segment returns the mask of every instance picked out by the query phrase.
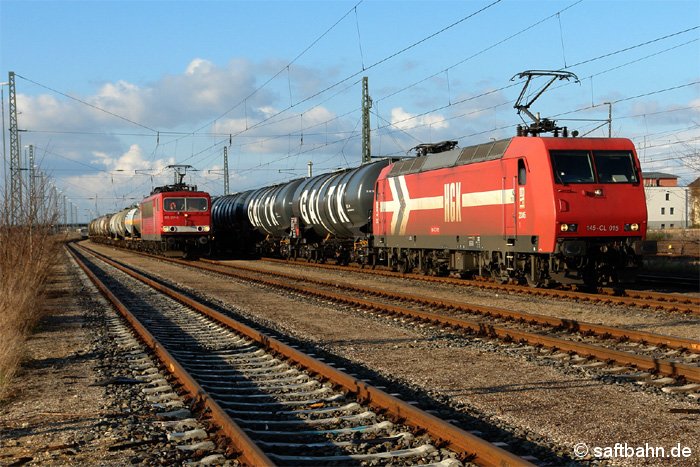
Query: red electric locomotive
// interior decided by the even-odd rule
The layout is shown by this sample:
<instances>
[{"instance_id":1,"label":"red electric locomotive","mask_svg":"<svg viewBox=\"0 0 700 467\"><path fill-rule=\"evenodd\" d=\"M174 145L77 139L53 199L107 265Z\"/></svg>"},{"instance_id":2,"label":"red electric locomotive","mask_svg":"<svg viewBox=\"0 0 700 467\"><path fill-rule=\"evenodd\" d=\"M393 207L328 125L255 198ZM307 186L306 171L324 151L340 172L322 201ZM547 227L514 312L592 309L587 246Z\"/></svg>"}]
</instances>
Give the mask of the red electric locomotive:
<instances>
[{"instance_id":1,"label":"red electric locomotive","mask_svg":"<svg viewBox=\"0 0 700 467\"><path fill-rule=\"evenodd\" d=\"M146 249L169 256L187 256L208 251L211 226L211 218L210 211L211 201L210 196L207 192L198 191L196 187L183 184L175 184L154 189L150 196L144 199L139 205L141 221L140 225L141 239Z\"/></svg>"},{"instance_id":2,"label":"red electric locomotive","mask_svg":"<svg viewBox=\"0 0 700 467\"><path fill-rule=\"evenodd\" d=\"M423 145L417 148L425 155L393 164L383 170L377 181L373 217L374 244L392 264L403 270L418 268L427 273L461 272L467 274L472 272L537 284L554 280L558 282L613 283L625 279L625 272L637 269L646 228L647 212L639 162L632 142L626 139L608 138L518 137L465 148L451 149L457 144Z\"/></svg>"},{"instance_id":3,"label":"red electric locomotive","mask_svg":"<svg viewBox=\"0 0 700 467\"><path fill-rule=\"evenodd\" d=\"M647 212L639 162L631 140L618 138L582 138L529 110L532 103L556 80L578 79L571 72L538 70L522 72L517 76L527 81L514 107L534 120L532 124L518 127L517 137L458 149L455 141L416 146L417 157L396 162L387 160L345 171L318 176L218 198L212 211L219 238L238 242L242 232L248 233L260 251L321 261L334 258L340 263L387 264L404 272L418 269L427 274L478 274L537 285L555 283L614 284L627 281L641 265L641 247L646 234ZM530 83L543 77L549 80L528 102L524 101ZM552 133L552 137L542 137L541 133Z\"/></svg>"}]
</instances>

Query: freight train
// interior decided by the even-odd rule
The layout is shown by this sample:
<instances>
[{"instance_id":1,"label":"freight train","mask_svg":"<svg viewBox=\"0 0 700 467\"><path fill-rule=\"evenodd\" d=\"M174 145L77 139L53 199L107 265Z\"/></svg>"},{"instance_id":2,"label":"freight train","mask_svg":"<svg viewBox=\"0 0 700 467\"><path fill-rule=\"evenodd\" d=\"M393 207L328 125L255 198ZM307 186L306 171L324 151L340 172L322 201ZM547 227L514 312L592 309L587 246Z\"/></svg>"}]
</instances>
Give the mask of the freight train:
<instances>
[{"instance_id":1,"label":"freight train","mask_svg":"<svg viewBox=\"0 0 700 467\"><path fill-rule=\"evenodd\" d=\"M253 246L258 254L319 261L356 262L363 265L383 264L404 272L416 270L426 274L481 275L538 286L553 283L616 284L628 280L641 264L641 248L646 232L647 212L639 162L631 140L619 138L575 138L565 137L520 136L459 149L454 141L416 146L416 157L400 160L383 160L354 168L216 198L212 206L212 221L218 250L239 252Z\"/></svg>"},{"instance_id":2,"label":"freight train","mask_svg":"<svg viewBox=\"0 0 700 467\"><path fill-rule=\"evenodd\" d=\"M89 223L88 230L89 238L94 241L167 256L190 257L209 253L211 232L210 197L208 193L197 190L196 186L192 186L181 183L154 188L150 195L135 206L130 207L113 214L109 214L96 218Z\"/></svg>"}]
</instances>

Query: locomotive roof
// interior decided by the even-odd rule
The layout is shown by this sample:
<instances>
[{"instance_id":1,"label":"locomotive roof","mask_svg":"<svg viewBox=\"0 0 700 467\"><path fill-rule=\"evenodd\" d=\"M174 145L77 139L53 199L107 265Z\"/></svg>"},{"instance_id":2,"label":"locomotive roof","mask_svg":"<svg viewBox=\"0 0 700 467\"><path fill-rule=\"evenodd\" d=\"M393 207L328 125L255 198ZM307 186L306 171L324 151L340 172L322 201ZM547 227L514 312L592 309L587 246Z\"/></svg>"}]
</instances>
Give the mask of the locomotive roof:
<instances>
[{"instance_id":1,"label":"locomotive roof","mask_svg":"<svg viewBox=\"0 0 700 467\"><path fill-rule=\"evenodd\" d=\"M197 185L190 185L182 183L178 184L168 185L156 187L152 190L151 195L159 193L176 192L182 192L186 191L191 192L197 192Z\"/></svg>"},{"instance_id":2,"label":"locomotive roof","mask_svg":"<svg viewBox=\"0 0 700 467\"><path fill-rule=\"evenodd\" d=\"M400 161L394 164L388 175L389 176L394 176L420 172L442 168L452 167L502 158L512 139L513 138L510 138L462 148L458 148L447 151L417 157Z\"/></svg>"}]
</instances>

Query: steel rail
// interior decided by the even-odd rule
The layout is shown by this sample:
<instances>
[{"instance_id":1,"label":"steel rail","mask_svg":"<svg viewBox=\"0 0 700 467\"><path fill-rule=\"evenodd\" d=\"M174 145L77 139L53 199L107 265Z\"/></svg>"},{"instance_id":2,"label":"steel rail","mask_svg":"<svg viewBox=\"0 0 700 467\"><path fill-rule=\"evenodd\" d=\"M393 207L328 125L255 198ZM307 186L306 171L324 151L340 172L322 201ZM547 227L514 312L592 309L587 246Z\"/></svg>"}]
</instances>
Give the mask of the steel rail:
<instances>
[{"instance_id":1,"label":"steel rail","mask_svg":"<svg viewBox=\"0 0 700 467\"><path fill-rule=\"evenodd\" d=\"M292 285L286 282L269 279L255 278L245 274L237 274L231 271L227 272L213 269L213 272L225 274L283 289L338 302L386 312L397 315L418 319L424 321L466 330L510 341L523 342L563 351L574 352L582 356L592 357L604 361L613 361L622 364L635 366L640 369L677 377L682 377L689 381L700 382L700 367L619 351L589 344L581 343L525 331L521 331L476 321L448 317L439 314L412 310L405 308L342 295L332 292L325 292L309 287Z\"/></svg>"},{"instance_id":2,"label":"steel rail","mask_svg":"<svg viewBox=\"0 0 700 467\"><path fill-rule=\"evenodd\" d=\"M414 294L390 292L384 290L366 287L359 287L348 284L329 283L328 281L317 280L306 277L302 278L289 273L264 271L246 266L236 265L235 268L247 271L275 275L294 280L302 280L310 283L370 294L377 296L409 301L423 305L432 306L497 317L530 322L565 329L572 332L590 333L601 336L608 336L648 344L661 345L678 349L686 349L700 351L700 340L670 336L647 332L602 325L532 313L508 310L494 307L467 304L452 300L422 297Z\"/></svg>"},{"instance_id":3,"label":"steel rail","mask_svg":"<svg viewBox=\"0 0 700 467\"><path fill-rule=\"evenodd\" d=\"M131 325L142 340L153 352L195 401L197 405L206 407L209 411L208 415L215 421L222 431L231 441L240 454L242 461L251 466L270 466L274 464L248 436L229 416L220 405L209 396L206 392L196 381L141 323L128 309L88 267L84 262L73 250L73 245L67 249L72 257L93 283L105 297Z\"/></svg>"},{"instance_id":4,"label":"steel rail","mask_svg":"<svg viewBox=\"0 0 700 467\"><path fill-rule=\"evenodd\" d=\"M700 298L654 292L625 291L628 296L615 295L612 289L603 294L593 294L579 291L546 289L506 284L499 284L478 280L459 279L451 277L426 276L417 274L407 274L390 271L361 269L365 273L390 277L407 278L421 281L472 286L488 290L498 290L540 296L560 298L564 297L574 300L608 303L615 303L643 308L658 309L667 311L688 313L700 315ZM308 263L301 263L307 267L311 267L342 270L360 271L360 269L328 264ZM263 261L290 264L295 264L300 262L271 258L263 258ZM214 262L204 258L204 262Z\"/></svg>"},{"instance_id":5,"label":"steel rail","mask_svg":"<svg viewBox=\"0 0 700 467\"><path fill-rule=\"evenodd\" d=\"M384 290L329 282L277 271L266 271L242 265L230 265L218 263L220 267L237 269L250 272L277 276L289 279L358 292L367 293L377 296L400 300L409 301L423 305L455 310L483 315L522 321L564 329L570 332L590 333L595 335L627 340L647 344L666 346L670 348L700 351L700 340L665 335L590 323L575 320L519 311L514 311L488 306L466 304L458 301L443 299L431 298L405 293L388 292ZM212 267L197 265L174 259L167 259L169 261L227 275L227 272Z\"/></svg>"},{"instance_id":6,"label":"steel rail","mask_svg":"<svg viewBox=\"0 0 700 467\"><path fill-rule=\"evenodd\" d=\"M533 464L478 437L450 424L358 379L344 373L275 339L237 321L185 295L181 294L158 282L152 280L117 261L112 260L99 253L89 250L94 254L107 263L175 300L188 306L251 339L268 349L277 353L336 384L355 396L360 401L374 408L387 413L403 423L418 429L427 431L439 444L443 443L449 448L478 465L491 466L532 466ZM255 465L270 465L269 461ZM199 391L204 391L193 381ZM156 348L163 350L156 343ZM204 401L211 400L205 397Z\"/></svg>"}]
</instances>

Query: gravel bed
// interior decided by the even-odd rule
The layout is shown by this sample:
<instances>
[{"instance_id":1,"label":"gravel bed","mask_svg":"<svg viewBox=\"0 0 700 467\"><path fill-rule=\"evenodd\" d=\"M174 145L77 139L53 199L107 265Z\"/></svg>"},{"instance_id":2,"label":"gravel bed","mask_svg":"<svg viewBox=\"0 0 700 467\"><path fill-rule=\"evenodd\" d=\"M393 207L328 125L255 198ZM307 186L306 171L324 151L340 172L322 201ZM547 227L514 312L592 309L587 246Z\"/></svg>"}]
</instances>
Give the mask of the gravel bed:
<instances>
[{"instance_id":1,"label":"gravel bed","mask_svg":"<svg viewBox=\"0 0 700 467\"><path fill-rule=\"evenodd\" d=\"M251 388L250 392L256 394L256 400L265 402L269 399L257 397L266 394L281 402L323 398L343 397L341 393L309 374L281 361L269 354L252 359L226 358L226 353L257 345L170 298L165 296L124 273L98 262L99 276L109 275L105 282L127 307L132 309L137 319L149 321L145 325L170 353L182 353L179 360L188 372L213 371L212 382L201 383L213 399L225 403L241 391L230 391L238 384L241 390L245 384L239 380L241 374L248 374L250 383L262 378L264 390ZM332 421L330 414L307 414L301 417L312 423L316 419L330 419L325 423L318 425L319 429L335 429L354 428L364 425L386 425L382 429L333 434L326 436L336 442L352 442L357 444L343 449L331 448L315 449L307 446L295 455L316 456L341 456L345 454L361 455L400 450L415 450L415 455L395 458L390 462L394 466L439 463L445 467L460 465L454 452L433 447L434 441L424 434L417 436L405 436L409 429L401 424L389 423L385 416L366 407L345 411L342 402L338 408L339 421ZM286 441L285 437L277 436L276 431L285 431L291 435L298 430L294 428L285 428L284 422L298 422L295 418L273 415L263 422L244 414L239 414L243 426L260 431L268 430L267 423L280 422L278 428L269 428L273 432L251 434L251 438L269 438L273 441ZM303 378L307 383L295 387L271 384L269 380L292 376L290 372ZM237 375L230 379L218 371L233 372ZM375 461L371 460L361 465L375 465ZM334 461L333 464L344 465L345 461ZM363 415L357 418L344 415L359 415ZM284 455L294 455L287 450ZM298 408L314 408L303 405ZM304 444L304 438L297 441ZM201 353L204 348L209 353ZM387 440L396 437L397 441Z\"/></svg>"},{"instance_id":2,"label":"gravel bed","mask_svg":"<svg viewBox=\"0 0 700 467\"><path fill-rule=\"evenodd\" d=\"M185 408L185 402L177 395L145 350L74 262L65 255L56 267L43 304L50 311L29 340L29 353L14 386L14 393L0 407L0 465L122 465L126 464L167 465L208 462L220 465L237 465L221 457L221 452L208 437L192 450L193 440L172 438L178 433L205 428L199 421L192 419L184 423L168 421L174 417L166 413L177 408ZM165 391L165 385L175 398L165 403L154 403L148 399Z\"/></svg>"},{"instance_id":3,"label":"gravel bed","mask_svg":"<svg viewBox=\"0 0 700 467\"><path fill-rule=\"evenodd\" d=\"M643 387L589 370L578 369L511 344L503 346L488 340L471 338L440 330L425 330L413 324L346 309L242 283L215 275L189 271L181 267L100 248L104 251L182 285L201 292L255 320L317 348L330 358L379 384L401 392L401 397L408 400L420 396L419 403L455 420L467 429L473 429L472 421L506 438L512 445L520 443L538 457L559 463L574 456L574 448L579 443L604 447L626 442L629 446L644 446L646 442L669 450L678 444L692 449L693 458L676 460L678 465L696 465L700 448L700 417L696 414L671 413L671 409L697 410L699 404L682 395L662 393L658 388ZM617 456L613 464L625 465L656 464L653 459L624 458Z\"/></svg>"},{"instance_id":4,"label":"gravel bed","mask_svg":"<svg viewBox=\"0 0 700 467\"><path fill-rule=\"evenodd\" d=\"M424 296L462 301L470 304L496 307L582 321L590 323L621 327L660 334L696 339L700 336L700 316L658 310L642 309L633 306L629 306L583 302L495 291L468 286L459 286L409 279L364 274L360 271L337 271L307 267L302 264L288 264L259 261L229 261L232 265L239 264L272 271L302 273L309 278L326 279L331 276L340 283L346 282L356 286L363 286L380 289L391 288L394 292L419 293Z\"/></svg>"}]
</instances>

